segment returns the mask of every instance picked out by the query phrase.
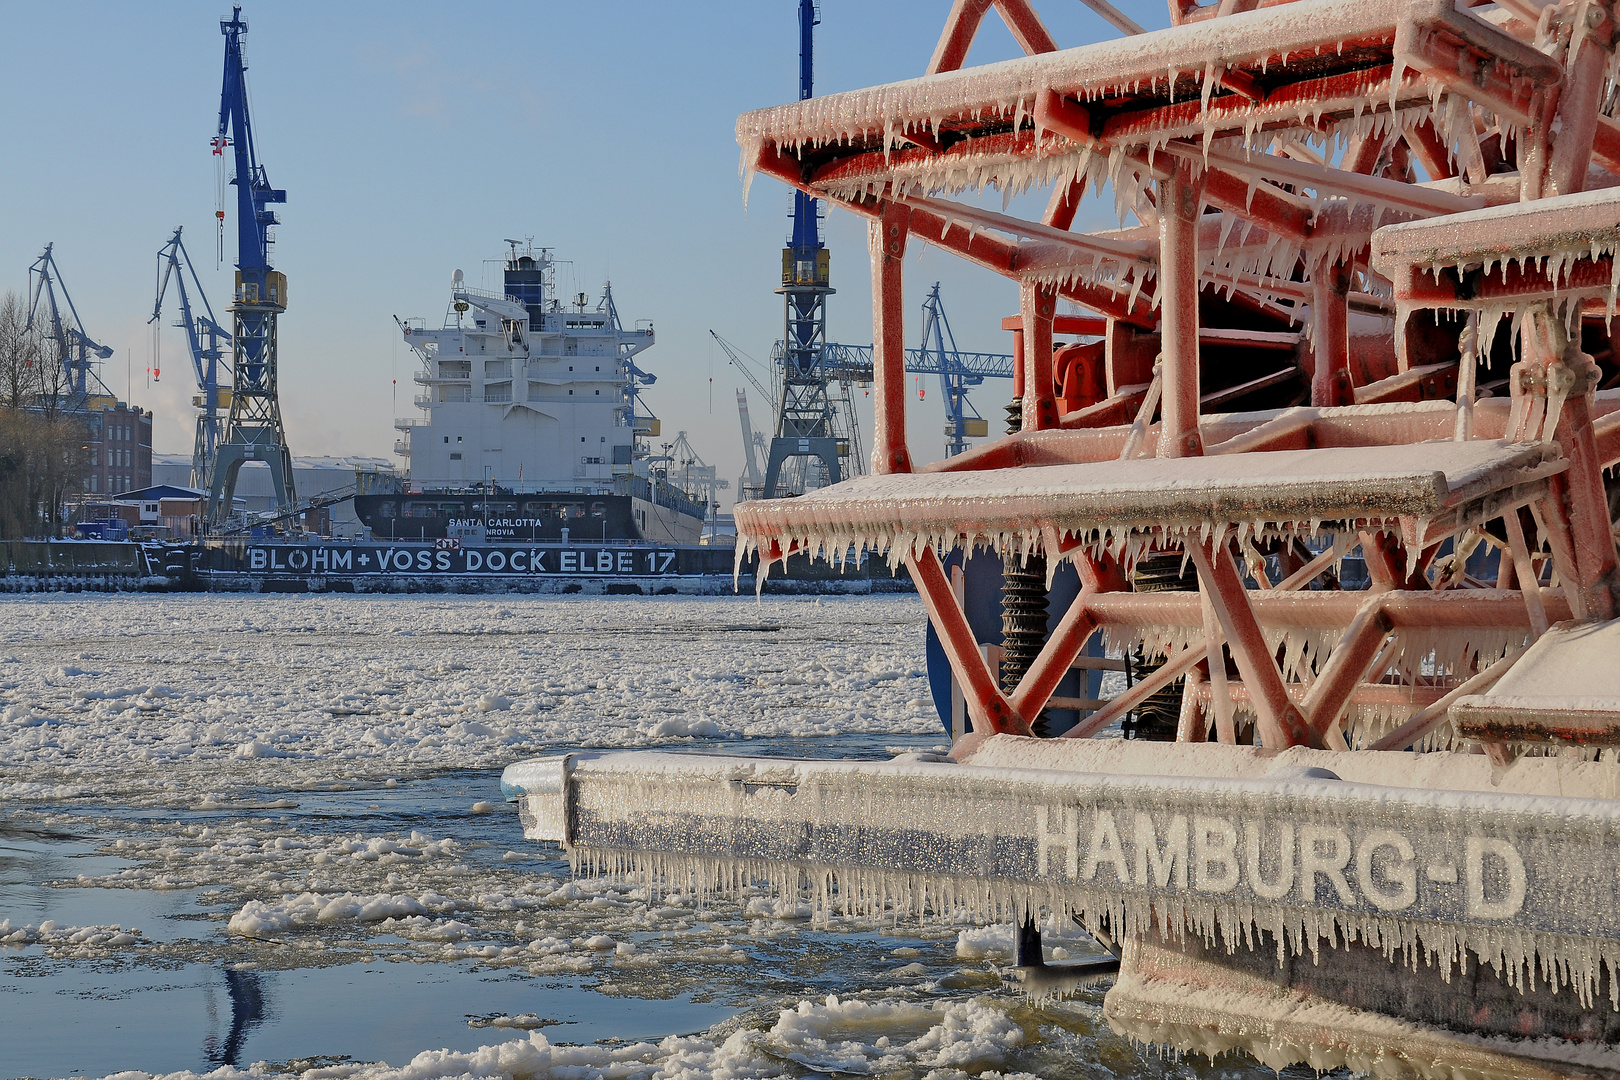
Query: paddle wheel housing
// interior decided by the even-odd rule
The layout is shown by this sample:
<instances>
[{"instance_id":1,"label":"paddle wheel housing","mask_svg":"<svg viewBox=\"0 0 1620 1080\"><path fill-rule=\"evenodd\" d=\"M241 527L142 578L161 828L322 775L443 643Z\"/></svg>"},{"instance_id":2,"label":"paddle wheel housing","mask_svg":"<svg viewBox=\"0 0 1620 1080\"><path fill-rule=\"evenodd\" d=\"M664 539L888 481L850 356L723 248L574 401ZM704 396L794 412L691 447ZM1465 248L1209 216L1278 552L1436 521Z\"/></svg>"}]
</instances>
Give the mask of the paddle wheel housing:
<instances>
[{"instance_id":1,"label":"paddle wheel housing","mask_svg":"<svg viewBox=\"0 0 1620 1080\"><path fill-rule=\"evenodd\" d=\"M871 473L798 498L738 505L739 556L886 554L914 579L972 727L945 762L864 774L900 794L854 793L827 771L750 782L732 765L656 766L664 782L720 785L735 805L699 817L770 822L771 841L697 824L697 796L611 791L611 761L568 767L575 816L545 826L589 860L643 866L637 848L714 882L753 859L821 869L866 900L922 908L976 896L985 910L1068 909L1124 955L1106 1010L1115 1026L1141 1039L1212 1051L1242 1045L1269 1063L1347 1064L1387 1075L1611 1075L1620 1070L1620 819L1617 549L1605 474L1620 457L1620 332L1613 322L1620 275L1620 142L1613 5L1602 0L1223 0L1219 7L1172 0L1172 28L1060 51L1026 0L957 0L923 77L746 113L737 123L744 167L867 219L872 263L875 415ZM948 460L916 467L905 441L904 256L914 242L932 245L1018 283L1019 431ZM1040 650L1008 681L964 609L946 560L978 548L1080 578L1074 601L1051 609ZM1052 739L1032 738L1032 728L1094 638L1165 662ZM1176 745L1087 742L1179 679ZM975 31L993 7L1029 56L960 71ZM1138 562L1173 554L1196 571L1196 588L1136 589ZM1106 233L1072 229L1082 198L1110 194L1126 223ZM1009 198L1050 191L1039 221L988 209L972 198L989 187ZM850 841L840 831L930 819L957 823ZM745 799L749 784L793 786L786 814ZM1359 552L1368 587L1345 588L1337 564ZM677 807L634 838L606 821L646 822L654 806ZM1084 358L1053 338L1084 333Z\"/></svg>"}]
</instances>

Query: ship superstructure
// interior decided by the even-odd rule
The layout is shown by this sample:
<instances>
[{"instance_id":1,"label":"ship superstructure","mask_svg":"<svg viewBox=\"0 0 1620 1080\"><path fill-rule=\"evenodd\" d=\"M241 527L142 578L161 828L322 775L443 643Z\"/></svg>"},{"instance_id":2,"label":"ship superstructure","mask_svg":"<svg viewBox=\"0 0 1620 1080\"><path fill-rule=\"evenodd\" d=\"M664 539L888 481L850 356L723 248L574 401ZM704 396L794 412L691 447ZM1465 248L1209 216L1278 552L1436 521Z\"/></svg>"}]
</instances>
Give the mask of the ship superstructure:
<instances>
[{"instance_id":1,"label":"ship superstructure","mask_svg":"<svg viewBox=\"0 0 1620 1080\"><path fill-rule=\"evenodd\" d=\"M646 437L659 435L659 421L639 407L638 389L655 381L634 360L656 340L650 321L623 327L607 284L594 306L584 292L565 302L554 294L554 257L549 249L511 242L500 292L470 288L459 270L453 275L450 305L442 327L430 330L421 319L400 320L403 338L420 360L415 403L425 415L395 421L403 435L395 450L408 459L411 490L357 509L381 535L430 539L464 527L479 528L491 539L529 540L572 533L597 539L698 540L708 508L671 484L649 458Z\"/></svg>"}]
</instances>

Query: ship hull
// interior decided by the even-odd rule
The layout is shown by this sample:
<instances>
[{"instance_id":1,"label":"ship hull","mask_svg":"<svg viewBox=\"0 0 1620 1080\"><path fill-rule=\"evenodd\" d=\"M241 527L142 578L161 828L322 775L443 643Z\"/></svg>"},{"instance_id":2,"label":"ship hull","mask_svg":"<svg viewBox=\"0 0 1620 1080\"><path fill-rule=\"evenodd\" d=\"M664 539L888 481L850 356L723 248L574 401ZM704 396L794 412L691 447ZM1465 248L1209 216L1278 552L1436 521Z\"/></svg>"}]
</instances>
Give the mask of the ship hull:
<instances>
[{"instance_id":1,"label":"ship hull","mask_svg":"<svg viewBox=\"0 0 1620 1080\"><path fill-rule=\"evenodd\" d=\"M680 544L697 543L703 533L703 519L686 506L668 506L635 496L567 492L499 493L487 499L482 493L428 492L358 495L354 500L356 514L374 539L426 541L477 536L487 543L531 543L543 541L637 541Z\"/></svg>"}]
</instances>

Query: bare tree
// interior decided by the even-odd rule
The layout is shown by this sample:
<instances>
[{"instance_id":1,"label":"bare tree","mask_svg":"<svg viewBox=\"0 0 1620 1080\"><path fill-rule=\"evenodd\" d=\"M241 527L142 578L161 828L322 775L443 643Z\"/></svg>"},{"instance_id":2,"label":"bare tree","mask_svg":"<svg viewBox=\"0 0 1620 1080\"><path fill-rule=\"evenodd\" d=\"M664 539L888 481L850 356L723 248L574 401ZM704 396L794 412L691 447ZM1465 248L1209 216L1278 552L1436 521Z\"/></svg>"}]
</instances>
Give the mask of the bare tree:
<instances>
[{"instance_id":1,"label":"bare tree","mask_svg":"<svg viewBox=\"0 0 1620 1080\"><path fill-rule=\"evenodd\" d=\"M58 536L64 531L67 496L79 490L88 467L88 427L83 416L67 411L73 400L70 370L56 341L29 327L25 304L15 293L0 294L0 539Z\"/></svg>"},{"instance_id":2,"label":"bare tree","mask_svg":"<svg viewBox=\"0 0 1620 1080\"><path fill-rule=\"evenodd\" d=\"M38 391L43 351L40 334L28 328L25 302L15 292L7 291L0 299L0 408L17 411L32 407Z\"/></svg>"}]
</instances>

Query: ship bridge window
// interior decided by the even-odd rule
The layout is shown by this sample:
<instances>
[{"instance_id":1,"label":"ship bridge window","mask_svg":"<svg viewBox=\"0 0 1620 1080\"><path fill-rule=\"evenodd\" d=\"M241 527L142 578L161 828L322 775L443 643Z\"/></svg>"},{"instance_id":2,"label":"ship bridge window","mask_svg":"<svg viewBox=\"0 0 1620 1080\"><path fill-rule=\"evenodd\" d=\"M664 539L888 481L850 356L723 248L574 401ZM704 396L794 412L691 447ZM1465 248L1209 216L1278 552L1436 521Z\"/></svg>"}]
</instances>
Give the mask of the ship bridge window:
<instances>
[{"instance_id":1,"label":"ship bridge window","mask_svg":"<svg viewBox=\"0 0 1620 1080\"><path fill-rule=\"evenodd\" d=\"M379 503L377 513L380 518L391 519L397 515L397 504L391 500L386 500Z\"/></svg>"},{"instance_id":2,"label":"ship bridge window","mask_svg":"<svg viewBox=\"0 0 1620 1080\"><path fill-rule=\"evenodd\" d=\"M605 516L605 502L596 501L590 504L590 516L594 518L600 518Z\"/></svg>"},{"instance_id":3,"label":"ship bridge window","mask_svg":"<svg viewBox=\"0 0 1620 1080\"><path fill-rule=\"evenodd\" d=\"M403 516L407 518L426 518L435 516L438 507L434 504L409 501L404 504Z\"/></svg>"}]
</instances>

